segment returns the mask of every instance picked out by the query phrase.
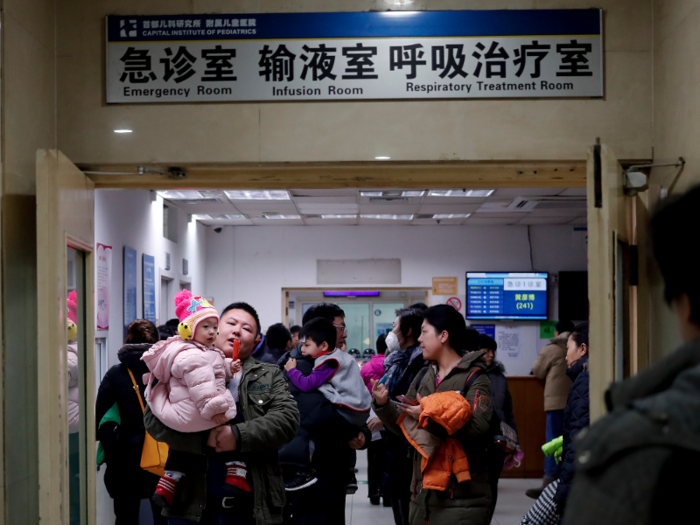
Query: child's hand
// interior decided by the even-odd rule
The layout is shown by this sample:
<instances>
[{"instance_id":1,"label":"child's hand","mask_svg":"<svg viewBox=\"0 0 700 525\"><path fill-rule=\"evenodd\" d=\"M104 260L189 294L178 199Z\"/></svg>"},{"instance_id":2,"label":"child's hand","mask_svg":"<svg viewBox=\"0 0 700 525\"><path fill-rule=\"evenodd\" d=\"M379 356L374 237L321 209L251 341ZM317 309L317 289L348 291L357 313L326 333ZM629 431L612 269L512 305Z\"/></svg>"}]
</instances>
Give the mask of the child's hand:
<instances>
[{"instance_id":1,"label":"child's hand","mask_svg":"<svg viewBox=\"0 0 700 525\"><path fill-rule=\"evenodd\" d=\"M228 420L225 413L221 413L223 414L218 414L212 417L212 421L218 425L222 425L226 423L227 423Z\"/></svg>"},{"instance_id":2,"label":"child's hand","mask_svg":"<svg viewBox=\"0 0 700 525\"><path fill-rule=\"evenodd\" d=\"M231 362L231 372L234 376L235 375L242 369L242 365L240 359L236 360Z\"/></svg>"},{"instance_id":3,"label":"child's hand","mask_svg":"<svg viewBox=\"0 0 700 525\"><path fill-rule=\"evenodd\" d=\"M297 367L297 360L293 358L289 358L287 362L284 367L286 371L288 371L292 369Z\"/></svg>"}]
</instances>

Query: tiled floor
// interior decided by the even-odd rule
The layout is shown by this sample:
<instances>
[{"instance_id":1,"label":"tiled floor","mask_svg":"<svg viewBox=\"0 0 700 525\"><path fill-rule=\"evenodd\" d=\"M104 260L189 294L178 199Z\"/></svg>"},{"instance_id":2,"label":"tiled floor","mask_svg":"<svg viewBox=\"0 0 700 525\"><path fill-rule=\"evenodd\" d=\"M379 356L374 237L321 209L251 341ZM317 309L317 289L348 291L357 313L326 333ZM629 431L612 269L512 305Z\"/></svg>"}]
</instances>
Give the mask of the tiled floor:
<instances>
[{"instance_id":1,"label":"tiled floor","mask_svg":"<svg viewBox=\"0 0 700 525\"><path fill-rule=\"evenodd\" d=\"M358 492L354 495L347 497L346 510L346 525L394 525L393 516L391 509L380 506L374 506L370 504L368 497L366 451L359 451L358 456L357 467L359 471L357 475L359 486ZM541 479L502 479L499 483L499 499L492 525L519 525L521 519L535 501L524 495L524 491L532 487L539 487Z\"/></svg>"}]
</instances>

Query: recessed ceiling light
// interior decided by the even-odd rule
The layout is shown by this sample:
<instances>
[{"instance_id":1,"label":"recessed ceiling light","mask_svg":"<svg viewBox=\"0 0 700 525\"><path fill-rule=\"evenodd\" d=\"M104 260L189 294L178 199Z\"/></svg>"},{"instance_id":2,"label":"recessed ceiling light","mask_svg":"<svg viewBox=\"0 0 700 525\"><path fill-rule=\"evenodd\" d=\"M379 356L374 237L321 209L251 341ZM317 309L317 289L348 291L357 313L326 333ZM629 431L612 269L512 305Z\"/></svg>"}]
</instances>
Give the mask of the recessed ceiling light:
<instances>
[{"instance_id":1,"label":"recessed ceiling light","mask_svg":"<svg viewBox=\"0 0 700 525\"><path fill-rule=\"evenodd\" d=\"M119 134L126 133L131 133L134 131L130 129L115 129L114 132L117 133L121 133Z\"/></svg>"},{"instance_id":2,"label":"recessed ceiling light","mask_svg":"<svg viewBox=\"0 0 700 525\"><path fill-rule=\"evenodd\" d=\"M436 214L431 218L440 220L441 219L462 219L467 218L472 214L468 213L465 213L467 214Z\"/></svg>"},{"instance_id":3,"label":"recessed ceiling light","mask_svg":"<svg viewBox=\"0 0 700 525\"><path fill-rule=\"evenodd\" d=\"M375 156L375 160L389 160L392 158L389 156Z\"/></svg>"},{"instance_id":4,"label":"recessed ceiling light","mask_svg":"<svg viewBox=\"0 0 700 525\"><path fill-rule=\"evenodd\" d=\"M206 214L193 214L192 217L195 220L212 220L212 218L210 215Z\"/></svg>"},{"instance_id":5,"label":"recessed ceiling light","mask_svg":"<svg viewBox=\"0 0 700 525\"><path fill-rule=\"evenodd\" d=\"M232 200L290 200L289 192L285 190L225 190L225 193L228 198Z\"/></svg>"},{"instance_id":6,"label":"recessed ceiling light","mask_svg":"<svg viewBox=\"0 0 700 525\"><path fill-rule=\"evenodd\" d=\"M356 219L358 215L354 214L322 214L321 217L323 219Z\"/></svg>"},{"instance_id":7,"label":"recessed ceiling light","mask_svg":"<svg viewBox=\"0 0 700 525\"><path fill-rule=\"evenodd\" d=\"M383 196L383 192L381 191L362 191L360 192L362 197L381 197Z\"/></svg>"},{"instance_id":8,"label":"recessed ceiling light","mask_svg":"<svg viewBox=\"0 0 700 525\"><path fill-rule=\"evenodd\" d=\"M433 197L474 197L483 198L488 197L494 193L495 189L489 189L485 190L481 189L473 190L468 190L448 189L446 190L441 189L437 190L428 190L428 196Z\"/></svg>"},{"instance_id":9,"label":"recessed ceiling light","mask_svg":"<svg viewBox=\"0 0 700 525\"><path fill-rule=\"evenodd\" d=\"M409 221L413 219L414 215L412 214L399 214L401 215L393 214L362 214L360 218L367 219L390 220L402 220Z\"/></svg>"},{"instance_id":10,"label":"recessed ceiling light","mask_svg":"<svg viewBox=\"0 0 700 525\"><path fill-rule=\"evenodd\" d=\"M218 199L220 196L220 190L204 190L200 191L196 190L161 190L156 192L162 199L177 200L186 200L190 201L199 200L207 200Z\"/></svg>"},{"instance_id":11,"label":"recessed ceiling light","mask_svg":"<svg viewBox=\"0 0 700 525\"><path fill-rule=\"evenodd\" d=\"M423 190L387 190L383 191L360 191L362 197L392 197L396 198L401 197L422 197L426 191Z\"/></svg>"},{"instance_id":12,"label":"recessed ceiling light","mask_svg":"<svg viewBox=\"0 0 700 525\"><path fill-rule=\"evenodd\" d=\"M263 216L267 219L274 219L278 220L282 219L291 220L297 220L301 219L301 215L294 215L272 214L263 214Z\"/></svg>"},{"instance_id":13,"label":"recessed ceiling light","mask_svg":"<svg viewBox=\"0 0 700 525\"><path fill-rule=\"evenodd\" d=\"M422 190L408 190L406 191L402 191L401 196L406 197L422 197L426 191Z\"/></svg>"}]
</instances>

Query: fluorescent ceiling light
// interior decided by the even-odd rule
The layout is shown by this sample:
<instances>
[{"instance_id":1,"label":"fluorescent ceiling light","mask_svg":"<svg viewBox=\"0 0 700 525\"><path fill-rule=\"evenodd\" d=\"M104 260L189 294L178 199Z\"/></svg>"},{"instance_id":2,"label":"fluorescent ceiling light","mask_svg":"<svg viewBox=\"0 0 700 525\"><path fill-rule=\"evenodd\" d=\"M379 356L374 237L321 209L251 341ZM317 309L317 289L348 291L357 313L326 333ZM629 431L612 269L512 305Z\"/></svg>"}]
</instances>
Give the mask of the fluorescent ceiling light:
<instances>
[{"instance_id":1,"label":"fluorescent ceiling light","mask_svg":"<svg viewBox=\"0 0 700 525\"><path fill-rule=\"evenodd\" d=\"M212 218L210 215L206 214L193 214L192 217L195 220L212 220Z\"/></svg>"},{"instance_id":2,"label":"fluorescent ceiling light","mask_svg":"<svg viewBox=\"0 0 700 525\"><path fill-rule=\"evenodd\" d=\"M297 220L301 219L301 215L294 215L272 214L263 214L263 216L267 219L280 219L293 220Z\"/></svg>"},{"instance_id":3,"label":"fluorescent ceiling light","mask_svg":"<svg viewBox=\"0 0 700 525\"><path fill-rule=\"evenodd\" d=\"M172 200L205 200L218 199L220 196L220 191L216 190L206 190L202 191L192 190L161 190L156 193L162 198Z\"/></svg>"},{"instance_id":4,"label":"fluorescent ceiling light","mask_svg":"<svg viewBox=\"0 0 700 525\"><path fill-rule=\"evenodd\" d=\"M375 160L389 160L392 158L389 156L375 156Z\"/></svg>"},{"instance_id":5,"label":"fluorescent ceiling light","mask_svg":"<svg viewBox=\"0 0 700 525\"><path fill-rule=\"evenodd\" d=\"M413 219L414 215L412 214L362 214L360 218L367 219L390 220L402 220L409 221Z\"/></svg>"},{"instance_id":6,"label":"fluorescent ceiling light","mask_svg":"<svg viewBox=\"0 0 700 525\"><path fill-rule=\"evenodd\" d=\"M465 213L467 214L435 214L433 215L433 219L461 219L468 218L471 214L469 213Z\"/></svg>"},{"instance_id":7,"label":"fluorescent ceiling light","mask_svg":"<svg viewBox=\"0 0 700 525\"><path fill-rule=\"evenodd\" d=\"M205 215L198 214L194 217L199 220L214 220L218 221L235 220L246 220L245 216L241 214L221 214L213 215L211 214Z\"/></svg>"},{"instance_id":8,"label":"fluorescent ceiling light","mask_svg":"<svg viewBox=\"0 0 700 525\"><path fill-rule=\"evenodd\" d=\"M362 197L422 197L426 191L423 190L386 190L382 191L360 191Z\"/></svg>"},{"instance_id":9,"label":"fluorescent ceiling light","mask_svg":"<svg viewBox=\"0 0 700 525\"><path fill-rule=\"evenodd\" d=\"M127 133L131 133L134 131L130 129L115 129L114 132L117 133L122 134Z\"/></svg>"},{"instance_id":10,"label":"fluorescent ceiling light","mask_svg":"<svg viewBox=\"0 0 700 525\"><path fill-rule=\"evenodd\" d=\"M496 191L494 189L482 190L484 189L470 190L466 190L450 189L444 190L441 189L437 190L429 190L428 196L433 197L476 197L483 198L488 197Z\"/></svg>"},{"instance_id":11,"label":"fluorescent ceiling light","mask_svg":"<svg viewBox=\"0 0 700 525\"><path fill-rule=\"evenodd\" d=\"M322 214L321 217L323 219L353 219L357 218L357 214Z\"/></svg>"},{"instance_id":12,"label":"fluorescent ceiling light","mask_svg":"<svg viewBox=\"0 0 700 525\"><path fill-rule=\"evenodd\" d=\"M225 190L225 193L228 198L234 200L290 200L289 192L285 190Z\"/></svg>"}]
</instances>

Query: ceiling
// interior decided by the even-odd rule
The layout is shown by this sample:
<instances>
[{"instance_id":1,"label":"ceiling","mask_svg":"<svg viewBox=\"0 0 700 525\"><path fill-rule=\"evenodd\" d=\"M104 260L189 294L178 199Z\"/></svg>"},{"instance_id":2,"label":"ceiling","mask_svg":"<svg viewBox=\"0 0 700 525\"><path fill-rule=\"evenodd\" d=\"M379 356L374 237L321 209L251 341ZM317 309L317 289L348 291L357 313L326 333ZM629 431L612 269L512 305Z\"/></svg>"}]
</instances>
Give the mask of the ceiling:
<instances>
[{"instance_id":1,"label":"ceiling","mask_svg":"<svg viewBox=\"0 0 700 525\"><path fill-rule=\"evenodd\" d=\"M476 225L480 226L501 225L586 225L586 188L502 188L493 190L447 190L357 189L303 190L246 192L248 197L253 196L258 198L244 198L243 192L233 193L229 190L158 190L159 195L205 224L218 226L229 225L421 225ZM458 196L435 196L448 191Z\"/></svg>"}]
</instances>

